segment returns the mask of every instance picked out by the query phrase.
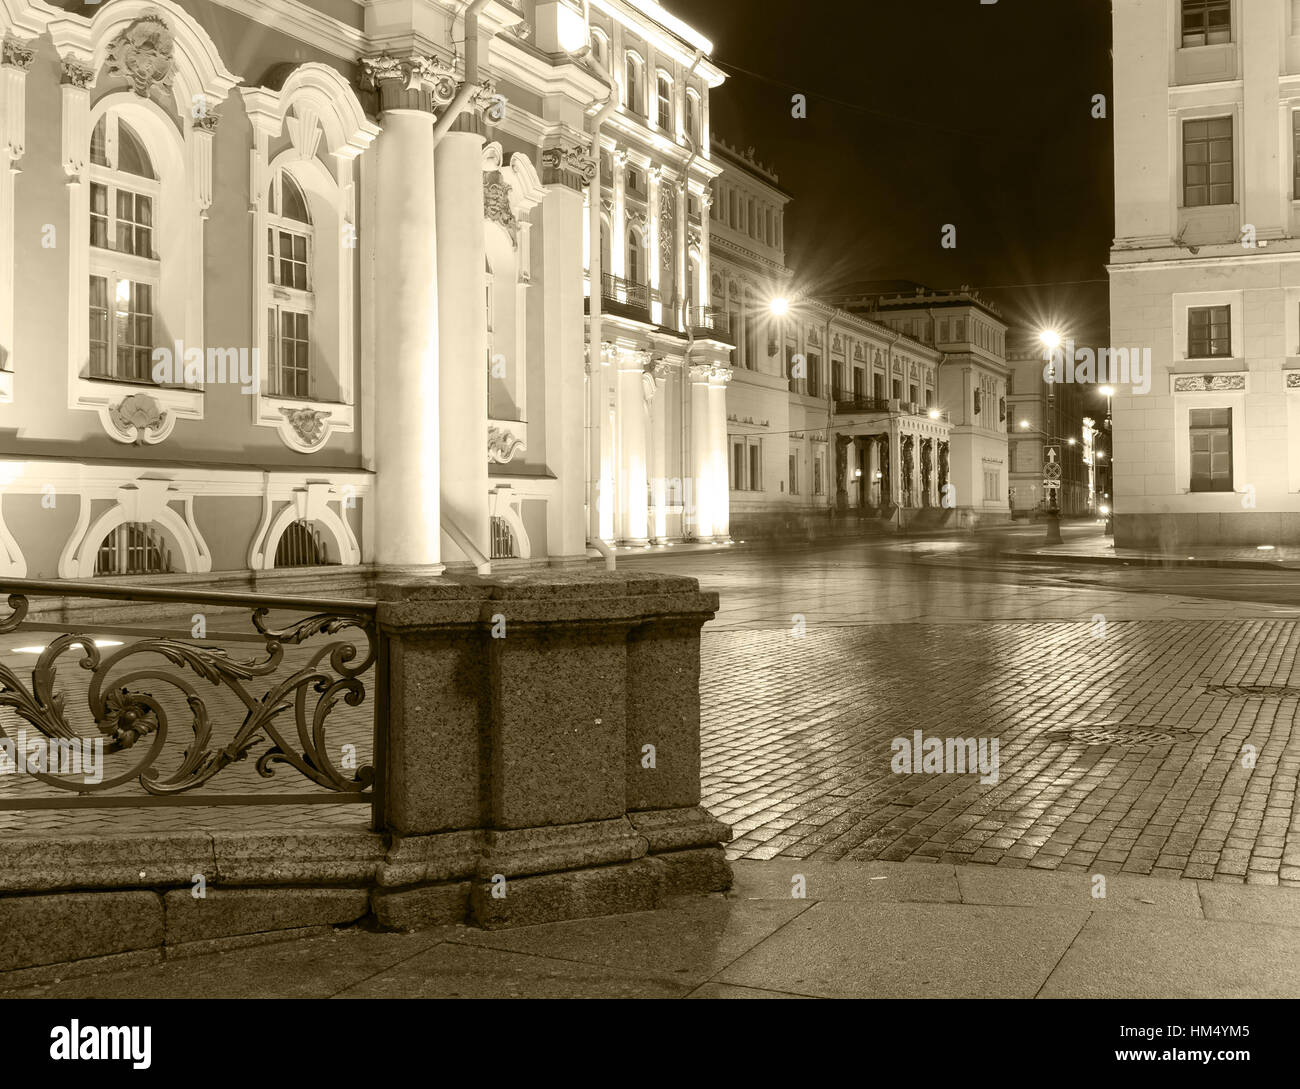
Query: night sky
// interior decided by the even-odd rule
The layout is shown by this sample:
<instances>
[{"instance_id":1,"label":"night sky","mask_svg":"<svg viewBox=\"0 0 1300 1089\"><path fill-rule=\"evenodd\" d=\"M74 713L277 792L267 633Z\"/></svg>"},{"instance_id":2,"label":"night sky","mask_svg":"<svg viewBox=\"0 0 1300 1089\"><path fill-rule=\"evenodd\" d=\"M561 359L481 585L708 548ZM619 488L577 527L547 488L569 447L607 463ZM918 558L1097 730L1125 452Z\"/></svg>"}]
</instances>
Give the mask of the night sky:
<instances>
[{"instance_id":1,"label":"night sky","mask_svg":"<svg viewBox=\"0 0 1300 1089\"><path fill-rule=\"evenodd\" d=\"M743 151L752 145L760 161L777 169L782 187L795 196L786 221L787 260L801 286L823 296L862 280L908 279L942 289L967 284L987 290L1013 324L1052 325L1083 343L1108 344L1106 261L1114 227L1109 0L834 0L664 0L665 6L714 41L713 57L729 79L712 97L712 131ZM791 96L798 91L808 97L808 119L791 118ZM957 226L957 249L940 248L941 229L947 222ZM1092 96L1107 95L1107 119L1092 118ZM1050 285L993 291L1002 285Z\"/></svg>"}]
</instances>

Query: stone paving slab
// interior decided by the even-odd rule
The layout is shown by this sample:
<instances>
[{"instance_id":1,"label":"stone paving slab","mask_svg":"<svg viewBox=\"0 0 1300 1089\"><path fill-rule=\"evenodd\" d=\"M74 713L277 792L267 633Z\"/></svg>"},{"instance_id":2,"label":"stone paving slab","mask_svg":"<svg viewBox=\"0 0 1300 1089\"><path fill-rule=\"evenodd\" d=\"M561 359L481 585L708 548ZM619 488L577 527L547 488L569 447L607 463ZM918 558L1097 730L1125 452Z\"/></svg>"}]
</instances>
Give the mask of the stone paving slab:
<instances>
[{"instance_id":1,"label":"stone paving slab","mask_svg":"<svg viewBox=\"0 0 1300 1089\"><path fill-rule=\"evenodd\" d=\"M1099 912L1091 916L1044 986L1040 997L1177 998L1279 998L1300 996L1300 930L1237 921L1154 918Z\"/></svg>"},{"instance_id":2,"label":"stone paving slab","mask_svg":"<svg viewBox=\"0 0 1300 1089\"><path fill-rule=\"evenodd\" d=\"M1182 899L1168 896L1167 881L1134 875L1116 883L1121 895L1154 902L1145 910L1118 910L1087 895L1074 907L1062 907L1062 875L987 868L839 862L813 869L809 899L791 898L786 861L738 863L736 889L727 895L678 899L659 910L486 933L454 925L411 934L375 933L356 926L320 936L200 955L190 949L157 963L103 963L99 974L77 977L78 965L41 984L0 976L0 997L124 998L129 997L693 997L697 998L973 996L1102 997L1300 997L1300 921L1293 913L1297 893L1273 887L1226 888L1206 882L1177 882L1204 899L1214 918L1188 917ZM927 902L922 868L976 897L1002 903ZM1289 920L1285 927L1257 921L1275 916ZM995 879L1007 885L1002 895L988 883Z\"/></svg>"},{"instance_id":3,"label":"stone paving slab","mask_svg":"<svg viewBox=\"0 0 1300 1089\"><path fill-rule=\"evenodd\" d=\"M773 937L717 975L720 982L794 992L819 997L930 998L1031 998L1036 995L1088 917L1087 912L942 904L895 904L824 902L815 904Z\"/></svg>"}]
</instances>

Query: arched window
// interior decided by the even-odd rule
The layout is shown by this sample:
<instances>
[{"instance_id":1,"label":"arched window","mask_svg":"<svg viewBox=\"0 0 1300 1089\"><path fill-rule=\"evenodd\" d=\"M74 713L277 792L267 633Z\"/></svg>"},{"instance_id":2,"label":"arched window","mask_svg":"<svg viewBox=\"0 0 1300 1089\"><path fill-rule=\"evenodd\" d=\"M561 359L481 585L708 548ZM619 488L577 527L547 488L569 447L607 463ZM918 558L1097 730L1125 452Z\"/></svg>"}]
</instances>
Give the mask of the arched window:
<instances>
[{"instance_id":1,"label":"arched window","mask_svg":"<svg viewBox=\"0 0 1300 1089\"><path fill-rule=\"evenodd\" d=\"M628 231L627 248L626 278L629 283L636 284L642 283L641 274L641 244L637 233L634 229Z\"/></svg>"},{"instance_id":2,"label":"arched window","mask_svg":"<svg viewBox=\"0 0 1300 1089\"><path fill-rule=\"evenodd\" d=\"M637 54L630 52L626 54L625 73L625 105L628 111L644 116L646 111L643 83L643 73L644 63Z\"/></svg>"},{"instance_id":3,"label":"arched window","mask_svg":"<svg viewBox=\"0 0 1300 1089\"><path fill-rule=\"evenodd\" d=\"M317 566L329 564L329 554L320 531L310 521L300 520L291 523L284 531L276 547L275 568L292 567Z\"/></svg>"},{"instance_id":4,"label":"arched window","mask_svg":"<svg viewBox=\"0 0 1300 1089\"><path fill-rule=\"evenodd\" d=\"M673 118L672 85L670 77L666 74L660 71L657 76L657 116L658 128L675 136L675 126Z\"/></svg>"},{"instance_id":5,"label":"arched window","mask_svg":"<svg viewBox=\"0 0 1300 1089\"><path fill-rule=\"evenodd\" d=\"M591 38L592 54L597 63L604 68L608 68L608 39L601 30L592 27Z\"/></svg>"},{"instance_id":6,"label":"arched window","mask_svg":"<svg viewBox=\"0 0 1300 1089\"><path fill-rule=\"evenodd\" d=\"M161 278L161 265L154 246L154 229L160 186L149 153L137 133L115 110L102 115L92 132L90 178L89 376L145 383L152 382L151 360L155 339L155 298Z\"/></svg>"},{"instance_id":7,"label":"arched window","mask_svg":"<svg viewBox=\"0 0 1300 1089\"><path fill-rule=\"evenodd\" d=\"M693 144L698 145L700 141L699 119L700 115L700 98L692 89L686 92L685 111L686 135Z\"/></svg>"},{"instance_id":8,"label":"arched window","mask_svg":"<svg viewBox=\"0 0 1300 1089\"><path fill-rule=\"evenodd\" d=\"M280 170L272 180L268 194L267 236L267 270L271 304L268 308L268 391L272 396L310 399L316 396L316 377L312 364L312 340L315 303L312 269L312 223L307 200L300 187L286 171Z\"/></svg>"},{"instance_id":9,"label":"arched window","mask_svg":"<svg viewBox=\"0 0 1300 1089\"><path fill-rule=\"evenodd\" d=\"M147 523L127 522L119 525L108 534L101 543L96 558L94 576L114 576L171 573L171 558L162 535Z\"/></svg>"}]
</instances>

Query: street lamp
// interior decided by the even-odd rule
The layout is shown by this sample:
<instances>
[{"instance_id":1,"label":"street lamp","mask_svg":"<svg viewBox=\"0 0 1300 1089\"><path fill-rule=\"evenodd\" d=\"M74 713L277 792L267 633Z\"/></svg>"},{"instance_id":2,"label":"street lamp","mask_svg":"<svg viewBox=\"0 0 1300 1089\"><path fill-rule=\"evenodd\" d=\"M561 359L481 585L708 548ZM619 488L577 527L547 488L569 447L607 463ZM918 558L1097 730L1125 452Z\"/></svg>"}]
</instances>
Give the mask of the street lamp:
<instances>
[{"instance_id":1,"label":"street lamp","mask_svg":"<svg viewBox=\"0 0 1300 1089\"><path fill-rule=\"evenodd\" d=\"M1061 343L1061 337L1055 330L1042 330L1039 335L1040 340L1049 351L1057 349Z\"/></svg>"},{"instance_id":2,"label":"street lamp","mask_svg":"<svg viewBox=\"0 0 1300 1089\"><path fill-rule=\"evenodd\" d=\"M779 318L787 315L789 311L789 301L783 297L774 297L769 304L769 308L772 315Z\"/></svg>"}]
</instances>

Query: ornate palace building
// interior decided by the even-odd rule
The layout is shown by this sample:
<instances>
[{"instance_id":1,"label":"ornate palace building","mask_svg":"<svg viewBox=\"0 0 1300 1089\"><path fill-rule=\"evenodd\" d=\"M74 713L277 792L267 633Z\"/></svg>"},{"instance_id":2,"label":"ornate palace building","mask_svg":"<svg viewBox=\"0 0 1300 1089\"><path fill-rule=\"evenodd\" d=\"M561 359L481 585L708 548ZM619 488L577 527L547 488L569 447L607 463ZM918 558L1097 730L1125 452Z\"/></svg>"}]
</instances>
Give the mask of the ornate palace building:
<instances>
[{"instance_id":1,"label":"ornate palace building","mask_svg":"<svg viewBox=\"0 0 1300 1089\"><path fill-rule=\"evenodd\" d=\"M709 91L723 80L701 36L651 0L109 0L99 3L0 0L0 572L35 577L138 575L321 578L322 568L586 561L590 538L632 541L727 537L725 397L731 341L726 320L705 303L709 281Z\"/></svg>"}]
</instances>

